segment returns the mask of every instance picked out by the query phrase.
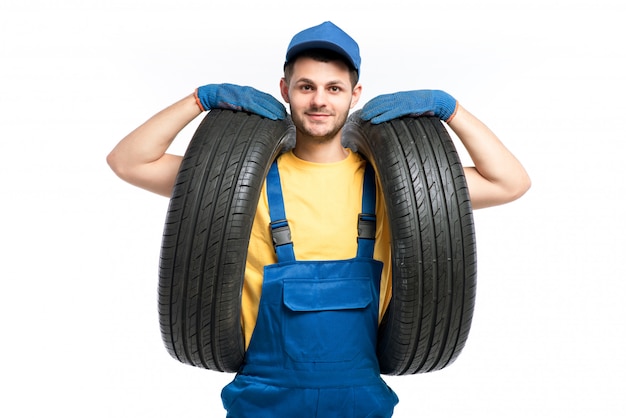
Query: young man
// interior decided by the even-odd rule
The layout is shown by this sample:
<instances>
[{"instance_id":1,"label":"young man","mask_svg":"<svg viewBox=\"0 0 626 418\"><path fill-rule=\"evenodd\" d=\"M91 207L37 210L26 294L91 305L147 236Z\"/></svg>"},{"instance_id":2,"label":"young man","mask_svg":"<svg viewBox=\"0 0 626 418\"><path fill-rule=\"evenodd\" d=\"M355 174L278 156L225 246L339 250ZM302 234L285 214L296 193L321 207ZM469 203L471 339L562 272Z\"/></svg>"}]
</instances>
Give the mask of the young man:
<instances>
[{"instance_id":1,"label":"young man","mask_svg":"<svg viewBox=\"0 0 626 418\"><path fill-rule=\"evenodd\" d=\"M284 77L280 83L281 96L289 105L296 132L295 148L278 158L261 193L248 250L242 302L242 320L247 351L244 364L232 383L223 389L222 398L229 417L390 417L398 399L380 377L375 351L379 309L383 310L390 296L390 250L384 203L376 199L377 230L375 247L370 250L364 250L356 240L356 219L367 199L369 183L364 159L341 145L342 129L349 113L358 103L362 88L358 81L360 65L359 47L352 38L332 23L327 22L295 34L287 50ZM135 185L169 197L182 159L166 152L177 133L203 111L213 108L238 108L273 119L282 119L288 116L283 106L271 96L248 87L223 84L199 87L195 92L158 113L123 139L108 156L109 165L123 179ZM520 197L531 184L523 167L490 130L445 92L421 90L379 96L363 106L362 117L377 124L404 115L434 114L448 123L467 149L475 165L464 169L474 209L506 203ZM268 225L276 208L285 212L294 245L289 251L276 255Z\"/></svg>"}]
</instances>

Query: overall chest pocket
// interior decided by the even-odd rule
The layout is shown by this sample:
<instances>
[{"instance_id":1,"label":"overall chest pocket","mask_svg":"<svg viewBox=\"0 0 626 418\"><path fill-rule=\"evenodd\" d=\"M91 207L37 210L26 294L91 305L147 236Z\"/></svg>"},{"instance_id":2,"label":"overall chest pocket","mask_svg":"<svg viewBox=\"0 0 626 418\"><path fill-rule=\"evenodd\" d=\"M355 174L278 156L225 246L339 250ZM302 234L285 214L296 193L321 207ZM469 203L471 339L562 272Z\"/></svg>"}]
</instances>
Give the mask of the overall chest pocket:
<instances>
[{"instance_id":1,"label":"overall chest pocket","mask_svg":"<svg viewBox=\"0 0 626 418\"><path fill-rule=\"evenodd\" d=\"M295 279L285 280L283 294L284 327L283 331L285 351L293 361L301 363L334 363L351 361L360 352L367 352L374 349L378 310L378 303L373 303L375 292L370 278L352 277L353 278L313 279Z\"/></svg>"}]
</instances>

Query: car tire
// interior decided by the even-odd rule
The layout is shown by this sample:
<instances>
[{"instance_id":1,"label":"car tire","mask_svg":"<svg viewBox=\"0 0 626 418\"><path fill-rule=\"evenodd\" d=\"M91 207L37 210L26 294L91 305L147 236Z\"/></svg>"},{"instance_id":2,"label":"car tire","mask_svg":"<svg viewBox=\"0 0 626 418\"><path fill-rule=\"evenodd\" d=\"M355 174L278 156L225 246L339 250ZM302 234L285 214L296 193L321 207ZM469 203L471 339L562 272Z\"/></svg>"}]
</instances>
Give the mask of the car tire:
<instances>
[{"instance_id":1,"label":"car tire","mask_svg":"<svg viewBox=\"0 0 626 418\"><path fill-rule=\"evenodd\" d=\"M392 250L392 298L379 327L377 352L382 374L403 375L436 371L449 365L458 357L466 342L472 321L476 289L476 250L472 210L462 165L451 138L441 121L434 117L406 117L375 125L360 119L360 112L354 112L345 127L344 143L364 155L373 165L382 188L391 230Z\"/></svg>"},{"instance_id":2,"label":"car tire","mask_svg":"<svg viewBox=\"0 0 626 418\"><path fill-rule=\"evenodd\" d=\"M433 117L401 118L378 125L363 121L355 111L346 124L344 144L359 152L373 164L382 187L391 229L393 285L391 301L380 324L377 351L382 373L392 375L414 374L438 370L452 363L463 349L470 330L476 287L476 254L472 212L462 166L451 139L441 122ZM184 156L167 212L162 244L159 274L159 314L162 337L168 352L182 363L217 371L237 372L244 358L244 343L240 320L241 296L248 242L260 191L271 163L283 151L294 145L293 125L286 121L272 121L243 112L214 110L208 113L196 131Z\"/></svg>"},{"instance_id":3,"label":"car tire","mask_svg":"<svg viewBox=\"0 0 626 418\"><path fill-rule=\"evenodd\" d=\"M293 141L293 129L287 121L272 121L249 113L226 110L212 110L202 120L190 142L180 167L167 212L162 241L160 258L158 304L161 334L167 350L176 359L185 364L222 372L237 372L244 356L244 342L240 320L241 298L248 242L260 192L271 163L281 151Z\"/></svg>"}]
</instances>

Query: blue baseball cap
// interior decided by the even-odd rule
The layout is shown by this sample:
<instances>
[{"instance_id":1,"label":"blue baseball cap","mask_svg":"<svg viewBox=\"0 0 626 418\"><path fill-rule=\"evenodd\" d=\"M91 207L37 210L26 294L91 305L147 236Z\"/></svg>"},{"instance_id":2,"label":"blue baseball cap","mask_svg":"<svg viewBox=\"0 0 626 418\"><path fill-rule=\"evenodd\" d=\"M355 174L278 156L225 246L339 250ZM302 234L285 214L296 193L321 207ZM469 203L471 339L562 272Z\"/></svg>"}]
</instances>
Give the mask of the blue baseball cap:
<instances>
[{"instance_id":1,"label":"blue baseball cap","mask_svg":"<svg viewBox=\"0 0 626 418\"><path fill-rule=\"evenodd\" d=\"M287 50L285 63L287 63L299 54L306 50L315 49L325 49L333 51L344 57L353 67L359 74L361 61L358 44L350 36L332 22L328 21L318 25L304 30L296 34L292 39Z\"/></svg>"}]
</instances>

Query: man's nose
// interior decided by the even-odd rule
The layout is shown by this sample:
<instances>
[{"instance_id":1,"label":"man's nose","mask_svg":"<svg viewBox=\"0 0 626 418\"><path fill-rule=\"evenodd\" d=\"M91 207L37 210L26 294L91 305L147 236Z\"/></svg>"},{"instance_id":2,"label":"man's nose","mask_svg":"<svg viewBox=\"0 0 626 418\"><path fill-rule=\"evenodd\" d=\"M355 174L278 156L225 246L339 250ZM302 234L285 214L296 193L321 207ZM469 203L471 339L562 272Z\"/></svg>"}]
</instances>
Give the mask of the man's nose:
<instances>
[{"instance_id":1,"label":"man's nose","mask_svg":"<svg viewBox=\"0 0 626 418\"><path fill-rule=\"evenodd\" d=\"M323 89L316 89L314 93L311 98L311 104L315 107L323 107L326 103L326 91Z\"/></svg>"}]
</instances>

